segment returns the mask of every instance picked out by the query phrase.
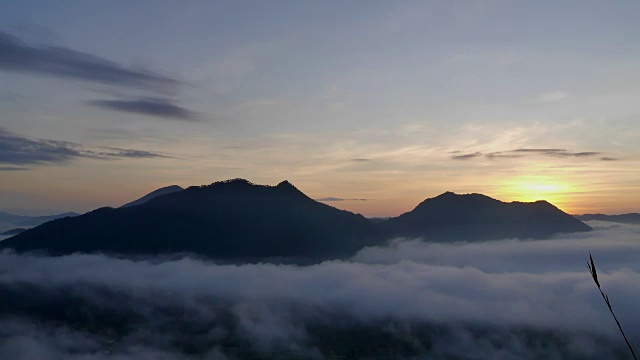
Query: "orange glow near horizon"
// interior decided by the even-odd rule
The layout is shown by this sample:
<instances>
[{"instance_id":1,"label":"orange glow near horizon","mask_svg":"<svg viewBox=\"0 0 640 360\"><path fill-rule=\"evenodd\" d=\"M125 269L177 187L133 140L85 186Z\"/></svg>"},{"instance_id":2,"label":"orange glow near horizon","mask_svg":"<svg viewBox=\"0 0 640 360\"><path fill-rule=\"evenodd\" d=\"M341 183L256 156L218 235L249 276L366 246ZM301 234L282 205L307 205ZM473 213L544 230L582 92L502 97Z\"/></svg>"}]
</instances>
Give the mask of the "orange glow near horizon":
<instances>
[{"instance_id":1,"label":"orange glow near horizon","mask_svg":"<svg viewBox=\"0 0 640 360\"><path fill-rule=\"evenodd\" d=\"M560 180L543 176L528 176L505 180L497 191L505 201L512 201L533 202L539 200L545 200L551 203L565 211L571 211L571 203L570 194L577 191L576 185L564 180Z\"/></svg>"}]
</instances>

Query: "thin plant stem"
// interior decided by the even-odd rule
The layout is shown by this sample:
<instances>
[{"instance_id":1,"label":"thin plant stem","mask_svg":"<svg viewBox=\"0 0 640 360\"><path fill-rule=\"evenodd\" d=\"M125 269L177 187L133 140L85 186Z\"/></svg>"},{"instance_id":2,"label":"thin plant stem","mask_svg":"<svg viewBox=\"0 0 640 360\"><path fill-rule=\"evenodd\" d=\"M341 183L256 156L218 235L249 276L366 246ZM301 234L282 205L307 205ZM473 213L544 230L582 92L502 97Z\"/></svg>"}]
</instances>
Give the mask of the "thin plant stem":
<instances>
[{"instance_id":1,"label":"thin plant stem","mask_svg":"<svg viewBox=\"0 0 640 360\"><path fill-rule=\"evenodd\" d=\"M598 280L596 266L590 253L590 262L587 262L587 267L592 276L593 279L597 286L599 291L602 296L620 331L634 359L637 360L635 353L626 336L619 321L616 316L613 310L610 302L608 296L604 293Z\"/></svg>"}]
</instances>

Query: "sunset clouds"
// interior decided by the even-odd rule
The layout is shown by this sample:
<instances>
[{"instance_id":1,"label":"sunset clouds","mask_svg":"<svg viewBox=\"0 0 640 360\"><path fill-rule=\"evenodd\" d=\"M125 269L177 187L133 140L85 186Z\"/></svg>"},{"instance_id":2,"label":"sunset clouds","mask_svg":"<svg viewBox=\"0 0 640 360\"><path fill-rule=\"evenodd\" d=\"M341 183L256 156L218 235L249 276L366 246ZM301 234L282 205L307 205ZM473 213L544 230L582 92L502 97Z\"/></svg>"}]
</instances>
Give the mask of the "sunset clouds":
<instances>
[{"instance_id":1,"label":"sunset clouds","mask_svg":"<svg viewBox=\"0 0 640 360\"><path fill-rule=\"evenodd\" d=\"M88 3L71 7L37 2L13 4L0 17L0 65L0 108L3 131L22 140L1 139L9 150L0 163L4 181L0 185L0 202L20 211L84 211L104 205L117 205L167 184L198 185L240 176L267 185L289 179L314 198L365 199L369 201L332 201L332 205L373 216L388 216L407 211L423 199L447 191L482 192L505 201L546 198L570 212L636 212L639 194L640 129L637 124L640 55L628 40L640 31L632 15L640 11L636 2L624 1L606 5L595 1L558 3L542 2L503 6L489 2L367 3L288 4L245 3L177 4L166 2L156 6ZM113 193L80 191L75 195L69 191L97 181L105 189L119 189ZM66 201L41 200L61 191L69 195Z\"/></svg>"}]
</instances>

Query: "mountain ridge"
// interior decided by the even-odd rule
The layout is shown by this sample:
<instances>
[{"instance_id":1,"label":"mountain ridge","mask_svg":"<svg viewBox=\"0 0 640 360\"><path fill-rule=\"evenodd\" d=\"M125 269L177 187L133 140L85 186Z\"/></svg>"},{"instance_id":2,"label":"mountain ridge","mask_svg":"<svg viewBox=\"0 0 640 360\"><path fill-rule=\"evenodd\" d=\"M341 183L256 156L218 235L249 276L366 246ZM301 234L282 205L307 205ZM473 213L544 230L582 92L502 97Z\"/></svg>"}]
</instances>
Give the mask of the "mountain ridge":
<instances>
[{"instance_id":1,"label":"mountain ridge","mask_svg":"<svg viewBox=\"0 0 640 360\"><path fill-rule=\"evenodd\" d=\"M640 224L640 213L628 213L613 215L603 214L597 213L599 214L593 214L573 215L578 219L582 221L591 221L595 220L612 222L630 224Z\"/></svg>"},{"instance_id":2,"label":"mountain ridge","mask_svg":"<svg viewBox=\"0 0 640 360\"><path fill-rule=\"evenodd\" d=\"M155 197L140 205L121 208L100 208L75 218L51 222L17 235L2 242L0 246L18 251L42 250L54 254L64 254L74 252L108 252L130 254L158 254L180 252L191 252L210 257L226 259L245 258L310 258L341 257L354 253L364 246L372 244L366 241L372 233L369 222L362 215L340 210L312 200L286 181L276 186L256 185L241 178L207 185L189 187L183 190Z\"/></svg>"},{"instance_id":3,"label":"mountain ridge","mask_svg":"<svg viewBox=\"0 0 640 360\"><path fill-rule=\"evenodd\" d=\"M456 194L452 192L446 192L435 197L424 200L412 210L390 219L383 223L387 233L393 236L412 237L422 237L432 241L462 241L467 239L484 240L505 238L542 239L557 233L588 231L592 230L589 226L567 214L545 200L540 200L533 202L521 202L515 201L507 203L478 193L462 194Z\"/></svg>"},{"instance_id":4,"label":"mountain ridge","mask_svg":"<svg viewBox=\"0 0 640 360\"><path fill-rule=\"evenodd\" d=\"M34 227L46 222L60 218L77 216L81 214L73 212L68 212L57 214L51 215L35 216L19 215L0 211L0 232L2 232L17 228L21 228Z\"/></svg>"},{"instance_id":5,"label":"mountain ridge","mask_svg":"<svg viewBox=\"0 0 640 360\"><path fill-rule=\"evenodd\" d=\"M561 232L587 231L591 228L545 201L530 203L515 202L506 203L481 194L457 194L449 192L424 200L412 210L394 218L372 221L359 214L339 209L312 199L286 180L274 186L256 184L244 179L229 179L159 195L137 205L117 208L100 208L77 217L56 220L24 232L2 242L0 247L23 251L41 250L54 254L65 254L75 252L105 252L131 255L188 252L223 260L246 259L304 259L316 261L338 258L348 258L364 247L384 244L389 239L400 237L421 237L429 241L477 241L515 237L537 239Z\"/></svg>"},{"instance_id":6,"label":"mountain ridge","mask_svg":"<svg viewBox=\"0 0 640 360\"><path fill-rule=\"evenodd\" d=\"M120 206L121 208L139 205L144 203L158 196L180 191L184 190L183 188L177 185L168 185L170 186L163 187L155 190L135 200Z\"/></svg>"}]
</instances>

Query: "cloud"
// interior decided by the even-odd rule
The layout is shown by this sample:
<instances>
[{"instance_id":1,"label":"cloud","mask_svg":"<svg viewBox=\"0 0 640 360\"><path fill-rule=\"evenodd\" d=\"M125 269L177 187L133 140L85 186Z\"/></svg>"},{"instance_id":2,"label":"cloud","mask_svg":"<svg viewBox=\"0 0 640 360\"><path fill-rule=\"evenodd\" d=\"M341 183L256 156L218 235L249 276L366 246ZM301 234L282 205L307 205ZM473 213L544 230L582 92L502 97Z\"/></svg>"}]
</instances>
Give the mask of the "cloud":
<instances>
[{"instance_id":1,"label":"cloud","mask_svg":"<svg viewBox=\"0 0 640 360\"><path fill-rule=\"evenodd\" d=\"M601 157L600 160L605 161L616 161L620 159L609 157Z\"/></svg>"},{"instance_id":2,"label":"cloud","mask_svg":"<svg viewBox=\"0 0 640 360\"><path fill-rule=\"evenodd\" d=\"M147 115L172 119L189 120L194 121L197 117L195 112L189 110L179 106L172 99L148 98L143 99L129 100L96 100L88 102L91 105L110 110Z\"/></svg>"},{"instance_id":3,"label":"cloud","mask_svg":"<svg viewBox=\"0 0 640 360\"><path fill-rule=\"evenodd\" d=\"M22 167L1 166L0 166L0 171L15 171L30 170L30 168Z\"/></svg>"},{"instance_id":4,"label":"cloud","mask_svg":"<svg viewBox=\"0 0 640 360\"><path fill-rule=\"evenodd\" d=\"M350 201L368 201L368 199L356 198L346 198L328 197L324 197L326 198L321 198L315 199L316 201L325 202L331 202Z\"/></svg>"},{"instance_id":5,"label":"cloud","mask_svg":"<svg viewBox=\"0 0 640 360\"><path fill-rule=\"evenodd\" d=\"M497 159L514 158L519 158L527 156L545 156L561 158L570 158L568 157L581 158L592 157L603 154L600 152L589 151L579 152L572 152L565 149L553 148L521 148L517 149L487 153L477 152L466 154L451 156L451 159L458 160L467 160L477 158ZM601 160L608 159L612 159L610 158L602 157ZM460 153L458 152L450 152L450 154L455 153Z\"/></svg>"},{"instance_id":6,"label":"cloud","mask_svg":"<svg viewBox=\"0 0 640 360\"><path fill-rule=\"evenodd\" d=\"M551 148L521 148L519 149L511 150L511 152L535 153L550 154L554 154L563 152L567 152L566 151L565 149Z\"/></svg>"},{"instance_id":7,"label":"cloud","mask_svg":"<svg viewBox=\"0 0 640 360\"><path fill-rule=\"evenodd\" d=\"M355 358L434 359L475 357L479 358L556 359L578 358L585 359L618 358L625 346L584 265L590 249L594 256L602 283L633 344L640 343L640 314L636 310L640 292L640 227L591 221L594 232L558 236L544 241L498 241L483 243L428 244L417 239L392 241L390 245L364 249L350 261L329 261L311 266L264 264L225 265L186 256L140 259L113 258L101 255L74 255L54 257L0 253L0 295L4 301L0 311L0 351L5 359L32 358L184 358L189 356L215 359L299 356L314 359Z\"/></svg>"},{"instance_id":8,"label":"cloud","mask_svg":"<svg viewBox=\"0 0 640 360\"><path fill-rule=\"evenodd\" d=\"M98 56L63 47L31 45L17 37L0 31L0 71L31 73L109 85L122 88L135 89L154 94L175 95L178 89L183 83L173 77L139 69L134 69ZM141 98L137 99L99 100L90 101L89 104L106 109L124 112L135 113L165 118L187 120L196 120L196 113L177 105L175 100L164 98Z\"/></svg>"},{"instance_id":9,"label":"cloud","mask_svg":"<svg viewBox=\"0 0 640 360\"><path fill-rule=\"evenodd\" d=\"M168 76L162 75L147 71L128 68L122 65L98 56L63 47L45 46L33 46L10 34L0 32L0 70L40 74L78 80L100 83L115 86L142 89L159 93L174 92L181 82Z\"/></svg>"},{"instance_id":10,"label":"cloud","mask_svg":"<svg viewBox=\"0 0 640 360\"><path fill-rule=\"evenodd\" d=\"M564 149L553 149L555 148L547 149L524 148L512 150L509 152L516 153L526 153L539 154L551 156L562 157L582 157L593 156L601 154L600 152L570 152ZM501 154L500 152L492 154Z\"/></svg>"},{"instance_id":11,"label":"cloud","mask_svg":"<svg viewBox=\"0 0 640 360\"><path fill-rule=\"evenodd\" d=\"M496 273L514 271L541 274L561 271L580 271L584 265L580 261L583 254L591 251L598 255L600 263L607 267L625 266L630 262L635 262L636 257L640 259L640 244L637 244L637 239L640 235L640 226L599 221L590 221L587 223L595 229L590 232L557 235L550 239L542 241L503 240L469 243L461 242L452 244L423 242L419 239L396 239L386 247L372 247L363 249L354 257L355 261L368 263L391 264L409 260L436 265L461 267L468 266L490 273ZM637 266L640 271L640 260ZM610 242L604 241L608 238Z\"/></svg>"},{"instance_id":12,"label":"cloud","mask_svg":"<svg viewBox=\"0 0 640 360\"><path fill-rule=\"evenodd\" d=\"M63 163L80 158L87 158L103 160L111 160L125 158L160 158L168 156L159 153L139 150L114 148L103 148L104 150L87 148L77 143L62 141L39 139L33 139L15 134L0 126L0 164L23 165L53 163ZM6 167L6 169L19 170L25 170L28 168L10 167Z\"/></svg>"},{"instance_id":13,"label":"cloud","mask_svg":"<svg viewBox=\"0 0 640 360\"><path fill-rule=\"evenodd\" d=\"M452 159L457 160L466 160L471 159L482 156L483 155L479 152L477 152L473 153L460 155L455 155L451 157Z\"/></svg>"},{"instance_id":14,"label":"cloud","mask_svg":"<svg viewBox=\"0 0 640 360\"><path fill-rule=\"evenodd\" d=\"M564 99L569 97L570 95L568 92L557 90L551 91L543 93L527 100L524 102L527 103L533 104L540 103L545 103L556 102Z\"/></svg>"},{"instance_id":15,"label":"cloud","mask_svg":"<svg viewBox=\"0 0 640 360\"><path fill-rule=\"evenodd\" d=\"M125 149L109 147L105 147L110 151L97 152L97 154L102 157L125 158L170 158L170 156L154 152L146 151L143 150Z\"/></svg>"}]
</instances>

